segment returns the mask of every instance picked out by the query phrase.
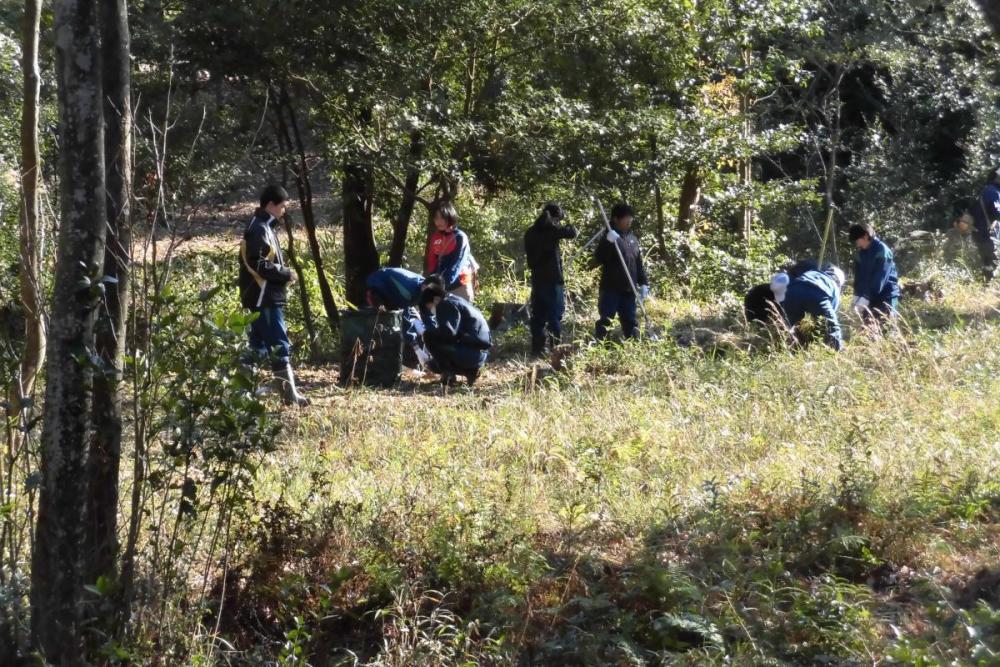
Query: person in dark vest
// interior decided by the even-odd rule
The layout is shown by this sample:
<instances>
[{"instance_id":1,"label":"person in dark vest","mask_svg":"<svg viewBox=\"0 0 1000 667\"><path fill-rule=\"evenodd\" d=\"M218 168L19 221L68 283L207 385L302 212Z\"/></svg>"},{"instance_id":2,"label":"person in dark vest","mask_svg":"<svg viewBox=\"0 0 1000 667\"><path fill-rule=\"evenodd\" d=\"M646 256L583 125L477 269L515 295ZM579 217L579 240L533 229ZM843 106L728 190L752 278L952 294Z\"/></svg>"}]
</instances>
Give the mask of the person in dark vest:
<instances>
[{"instance_id":1,"label":"person in dark vest","mask_svg":"<svg viewBox=\"0 0 1000 667\"><path fill-rule=\"evenodd\" d=\"M284 262L276 230L280 220L285 213L288 194L283 187L271 184L264 188L260 195L260 206L246 227L241 244L239 282L242 305L258 315L249 328L249 347L255 360L271 358L275 384L286 404L304 406L309 404L309 400L298 392L290 361L291 347L283 312L287 302L286 286L295 280L295 275Z\"/></svg>"},{"instance_id":2,"label":"person in dark vest","mask_svg":"<svg viewBox=\"0 0 1000 667\"><path fill-rule=\"evenodd\" d=\"M851 306L866 323L883 323L896 315L900 293L897 271L892 250L880 239L876 236L874 228L868 224L852 224L848 232L849 238L857 247L858 255L855 265L854 288L854 299Z\"/></svg>"},{"instance_id":3,"label":"person in dark vest","mask_svg":"<svg viewBox=\"0 0 1000 667\"><path fill-rule=\"evenodd\" d=\"M983 274L986 281L992 280L995 276L998 264L998 246L1000 246L1000 167L991 173L987 182L979 194L971 203L968 212L972 219L972 236L980 256L983 268ZM964 232L960 224L959 229Z\"/></svg>"},{"instance_id":4,"label":"person in dark vest","mask_svg":"<svg viewBox=\"0 0 1000 667\"><path fill-rule=\"evenodd\" d=\"M576 238L577 231L573 226L560 224L565 215L558 203L547 203L533 225L524 233L524 242L527 264L531 274L530 318L529 325L531 336L531 353L536 356L544 354L546 347L552 348L560 343L565 305L563 263L559 245L561 240Z\"/></svg>"},{"instance_id":5,"label":"person in dark vest","mask_svg":"<svg viewBox=\"0 0 1000 667\"><path fill-rule=\"evenodd\" d=\"M616 203L612 209L610 222L611 228L597 246L594 257L601 270L598 304L599 319L596 324L595 334L598 341L607 338L609 324L617 313L625 338L637 338L639 333L637 317L637 298L647 298L649 291L648 280L644 266L639 241L631 229L634 216L632 208L624 203Z\"/></svg>"},{"instance_id":6,"label":"person in dark vest","mask_svg":"<svg viewBox=\"0 0 1000 667\"><path fill-rule=\"evenodd\" d=\"M829 266L822 271L814 270L807 271L790 281L782 304L788 325L795 328L808 313L825 324L825 340L828 345L838 351L842 349L843 343L838 315L841 293L845 280L843 272L837 266Z\"/></svg>"},{"instance_id":7,"label":"person in dark vest","mask_svg":"<svg viewBox=\"0 0 1000 667\"><path fill-rule=\"evenodd\" d=\"M431 369L441 373L441 383L447 385L451 384L457 375L465 376L470 387L474 384L482 367L485 363L492 343L488 324L480 311L466 299L446 292L441 282L429 282L420 293L420 313L425 328L423 339L433 358Z\"/></svg>"}]
</instances>

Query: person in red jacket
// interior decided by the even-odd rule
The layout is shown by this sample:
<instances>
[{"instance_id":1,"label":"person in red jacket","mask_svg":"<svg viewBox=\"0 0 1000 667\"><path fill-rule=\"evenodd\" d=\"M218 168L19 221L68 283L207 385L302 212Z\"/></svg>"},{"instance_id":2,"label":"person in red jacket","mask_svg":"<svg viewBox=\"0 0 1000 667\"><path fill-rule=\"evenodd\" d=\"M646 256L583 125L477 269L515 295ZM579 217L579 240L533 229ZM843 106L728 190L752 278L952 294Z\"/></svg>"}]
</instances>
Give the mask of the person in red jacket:
<instances>
[{"instance_id":1,"label":"person in red jacket","mask_svg":"<svg viewBox=\"0 0 1000 667\"><path fill-rule=\"evenodd\" d=\"M451 203L446 201L439 204L433 214L435 230L429 237L425 265L425 275L437 274L442 276L447 292L472 302L474 295L475 261L471 254L468 237L457 226L458 217L456 209Z\"/></svg>"}]
</instances>

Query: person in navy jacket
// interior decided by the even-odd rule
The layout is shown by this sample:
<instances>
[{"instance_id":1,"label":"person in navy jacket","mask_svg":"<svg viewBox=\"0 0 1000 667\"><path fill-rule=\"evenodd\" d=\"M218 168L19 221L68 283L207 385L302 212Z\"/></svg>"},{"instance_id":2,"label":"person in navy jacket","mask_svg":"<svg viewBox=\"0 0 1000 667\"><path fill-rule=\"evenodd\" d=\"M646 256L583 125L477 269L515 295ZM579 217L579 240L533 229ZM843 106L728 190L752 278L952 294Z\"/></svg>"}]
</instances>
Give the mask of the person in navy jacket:
<instances>
[{"instance_id":1,"label":"person in navy jacket","mask_svg":"<svg viewBox=\"0 0 1000 667\"><path fill-rule=\"evenodd\" d=\"M998 245L1000 245L1000 167L990 174L989 180L972 205L969 212L972 216L974 223L973 237L983 263L984 278L988 281L994 277L998 266Z\"/></svg>"},{"instance_id":2,"label":"person in navy jacket","mask_svg":"<svg viewBox=\"0 0 1000 667\"><path fill-rule=\"evenodd\" d=\"M574 239L578 233L573 226L560 224L566 215L559 204L550 202L545 205L541 214L523 236L527 263L531 275L530 318L531 348L532 354L537 356L544 353L546 346L553 348L560 343L565 305L563 262L560 251L560 241Z\"/></svg>"},{"instance_id":3,"label":"person in navy jacket","mask_svg":"<svg viewBox=\"0 0 1000 667\"><path fill-rule=\"evenodd\" d=\"M302 406L309 404L309 400L298 392L290 361L291 348L284 316L284 308L287 302L287 285L295 280L295 275L285 263L277 237L277 225L286 212L286 203L289 198L287 191L279 185L272 184L264 188L260 196L260 205L245 229L240 250L239 282L242 305L258 316L249 327L249 347L255 359L271 358L276 387L280 392L285 403Z\"/></svg>"},{"instance_id":4,"label":"person in navy jacket","mask_svg":"<svg viewBox=\"0 0 1000 667\"><path fill-rule=\"evenodd\" d=\"M420 311L425 330L423 338L432 355L443 384L450 385L456 375L464 375L470 386L474 384L487 358L488 351L492 345L489 327L481 312L465 299L446 292L441 283L429 281L422 291L420 297Z\"/></svg>"},{"instance_id":5,"label":"person in navy jacket","mask_svg":"<svg viewBox=\"0 0 1000 667\"><path fill-rule=\"evenodd\" d=\"M474 300L474 285L476 270L476 265L470 249L469 239L465 233L458 228L458 214L453 204L446 201L440 203L433 212L433 219L435 230L429 237L425 262L425 274L439 274L444 281L447 291L462 297L471 302Z\"/></svg>"},{"instance_id":6,"label":"person in navy jacket","mask_svg":"<svg viewBox=\"0 0 1000 667\"><path fill-rule=\"evenodd\" d=\"M853 224L849 229L849 238L856 246L859 252L855 265L854 288L854 299L851 306L866 322L887 320L896 314L900 292L898 282L898 275L892 251L883 241L876 236L874 228L869 224Z\"/></svg>"},{"instance_id":7,"label":"person in navy jacket","mask_svg":"<svg viewBox=\"0 0 1000 667\"><path fill-rule=\"evenodd\" d=\"M637 338L639 334L637 315L637 298L645 299L649 292L649 283L643 262L641 247L632 227L634 216L633 208L621 201L612 208L610 218L611 228L597 246L595 253L595 261L602 268L599 286L598 307L599 318L595 328L595 337L599 340L605 340L613 317L618 314L624 338Z\"/></svg>"},{"instance_id":8,"label":"person in navy jacket","mask_svg":"<svg viewBox=\"0 0 1000 667\"><path fill-rule=\"evenodd\" d=\"M841 350L843 346L842 334L837 312L840 304L841 292L845 279L843 272L836 266L829 266L822 271L810 270L791 280L785 292L785 297L782 305L789 325L794 328L808 314L825 322L825 342L835 350Z\"/></svg>"}]
</instances>

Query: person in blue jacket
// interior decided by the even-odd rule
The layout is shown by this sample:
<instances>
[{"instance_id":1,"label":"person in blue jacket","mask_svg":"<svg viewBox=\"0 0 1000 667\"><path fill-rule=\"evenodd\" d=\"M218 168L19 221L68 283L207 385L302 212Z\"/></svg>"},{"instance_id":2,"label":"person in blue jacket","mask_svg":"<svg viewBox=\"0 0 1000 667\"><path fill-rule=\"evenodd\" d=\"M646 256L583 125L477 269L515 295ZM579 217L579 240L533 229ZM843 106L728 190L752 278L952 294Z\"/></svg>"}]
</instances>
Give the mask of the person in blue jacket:
<instances>
[{"instance_id":1,"label":"person in blue jacket","mask_svg":"<svg viewBox=\"0 0 1000 667\"><path fill-rule=\"evenodd\" d=\"M844 273L837 266L828 266L823 271L815 270L806 271L789 282L782 305L789 325L795 328L807 314L824 321L826 329L824 339L829 346L838 351L844 346L837 312L840 304L841 291L845 281Z\"/></svg>"},{"instance_id":2,"label":"person in blue jacket","mask_svg":"<svg viewBox=\"0 0 1000 667\"><path fill-rule=\"evenodd\" d=\"M441 383L447 386L452 383L457 375L464 375L470 387L474 384L487 358L488 351L492 345L489 327L481 312L465 299L446 292L441 282L431 282L425 286L420 295L420 311L425 330L423 338L431 353L437 370L441 375Z\"/></svg>"},{"instance_id":3,"label":"person in blue jacket","mask_svg":"<svg viewBox=\"0 0 1000 667\"><path fill-rule=\"evenodd\" d=\"M989 180L972 205L969 212L972 216L974 223L973 237L982 260L984 277L988 281L992 280L995 275L998 264L998 245L1000 245L1000 167L990 174Z\"/></svg>"},{"instance_id":4,"label":"person in blue jacket","mask_svg":"<svg viewBox=\"0 0 1000 667\"><path fill-rule=\"evenodd\" d=\"M866 322L883 322L896 315L900 292L898 282L898 275L892 251L883 241L876 236L874 228L869 224L853 224L849 229L849 238L856 246L859 252L855 265L854 290L855 295L851 306L862 318Z\"/></svg>"},{"instance_id":5,"label":"person in blue jacket","mask_svg":"<svg viewBox=\"0 0 1000 667\"><path fill-rule=\"evenodd\" d=\"M431 356L428 350L421 344L421 336L425 332L418 308L420 294L425 285L436 282L443 285L442 279L436 274L425 278L417 273L399 267L386 267L378 270L369 275L366 280L368 304L374 308L384 307L390 310L403 310L403 338L413 349L420 364L425 367L429 364Z\"/></svg>"}]
</instances>

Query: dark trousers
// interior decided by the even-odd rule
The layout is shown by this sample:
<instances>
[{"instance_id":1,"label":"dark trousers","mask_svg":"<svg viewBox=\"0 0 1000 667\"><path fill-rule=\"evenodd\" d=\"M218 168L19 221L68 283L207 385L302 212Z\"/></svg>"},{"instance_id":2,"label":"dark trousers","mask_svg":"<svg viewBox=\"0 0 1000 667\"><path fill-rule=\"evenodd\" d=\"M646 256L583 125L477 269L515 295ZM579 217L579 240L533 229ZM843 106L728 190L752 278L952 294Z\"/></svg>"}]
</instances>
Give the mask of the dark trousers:
<instances>
[{"instance_id":1,"label":"dark trousers","mask_svg":"<svg viewBox=\"0 0 1000 667\"><path fill-rule=\"evenodd\" d=\"M998 266L998 239L991 234L976 234L973 238L982 261L984 277L988 281L994 277Z\"/></svg>"},{"instance_id":2,"label":"dark trousers","mask_svg":"<svg viewBox=\"0 0 1000 667\"><path fill-rule=\"evenodd\" d=\"M464 374L481 368L485 363L488 355L487 351L470 346L452 343L443 343L427 340L426 344L433 358L437 371L443 374Z\"/></svg>"},{"instance_id":3,"label":"dark trousers","mask_svg":"<svg viewBox=\"0 0 1000 667\"><path fill-rule=\"evenodd\" d=\"M868 310L862 314L863 321L867 324L874 323L881 325L884 324L896 316L898 304L898 297L890 300L873 302L869 305Z\"/></svg>"},{"instance_id":4,"label":"dark trousers","mask_svg":"<svg viewBox=\"0 0 1000 667\"><path fill-rule=\"evenodd\" d=\"M599 320L596 325L595 334L598 339L605 339L608 333L608 327L616 313L620 321L624 338L638 338L637 304L635 295L632 291L600 290L598 301Z\"/></svg>"},{"instance_id":5,"label":"dark trousers","mask_svg":"<svg viewBox=\"0 0 1000 667\"><path fill-rule=\"evenodd\" d=\"M282 307L271 307L267 308L254 308L250 311L260 314L250 325L248 337L250 350L257 360L270 358L274 369L278 370L282 369L289 364L291 347Z\"/></svg>"},{"instance_id":6,"label":"dark trousers","mask_svg":"<svg viewBox=\"0 0 1000 667\"><path fill-rule=\"evenodd\" d=\"M539 339L545 337L546 327L550 335L557 339L561 336L561 321L565 311L565 302L564 285L533 285L530 300L531 315L529 323L530 332L533 339Z\"/></svg>"}]
</instances>

